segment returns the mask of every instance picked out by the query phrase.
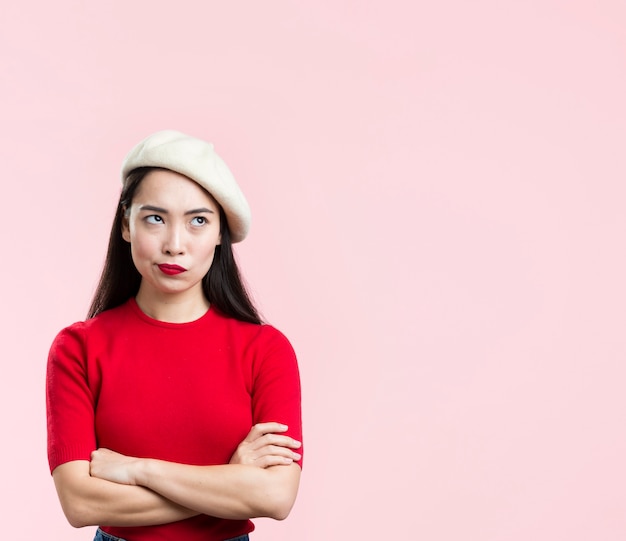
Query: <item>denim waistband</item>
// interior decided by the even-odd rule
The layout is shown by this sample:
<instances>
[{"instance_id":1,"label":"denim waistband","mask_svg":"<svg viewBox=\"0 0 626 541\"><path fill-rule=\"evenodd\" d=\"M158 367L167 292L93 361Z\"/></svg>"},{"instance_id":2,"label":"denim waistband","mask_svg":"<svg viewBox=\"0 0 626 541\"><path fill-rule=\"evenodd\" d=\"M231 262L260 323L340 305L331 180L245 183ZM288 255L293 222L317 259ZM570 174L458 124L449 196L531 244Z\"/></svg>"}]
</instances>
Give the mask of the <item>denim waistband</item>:
<instances>
[{"instance_id":1,"label":"denim waistband","mask_svg":"<svg viewBox=\"0 0 626 541\"><path fill-rule=\"evenodd\" d=\"M95 535L94 540L95 541L125 541L125 540L109 534L103 531L99 528L98 528Z\"/></svg>"},{"instance_id":2,"label":"denim waistband","mask_svg":"<svg viewBox=\"0 0 626 541\"><path fill-rule=\"evenodd\" d=\"M105 532L98 528L94 537L94 541L126 541L126 540L109 534ZM249 537L248 534L244 534L235 538L231 538L224 541L249 541Z\"/></svg>"}]
</instances>

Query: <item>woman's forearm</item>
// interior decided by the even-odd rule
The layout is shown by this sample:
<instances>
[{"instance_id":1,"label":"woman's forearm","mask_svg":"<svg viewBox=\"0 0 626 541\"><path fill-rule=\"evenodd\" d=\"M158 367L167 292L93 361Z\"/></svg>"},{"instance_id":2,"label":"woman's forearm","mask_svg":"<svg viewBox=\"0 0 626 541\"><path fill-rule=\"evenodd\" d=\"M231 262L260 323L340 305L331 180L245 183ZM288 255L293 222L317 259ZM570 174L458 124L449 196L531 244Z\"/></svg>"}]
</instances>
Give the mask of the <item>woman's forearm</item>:
<instances>
[{"instance_id":1,"label":"woman's forearm","mask_svg":"<svg viewBox=\"0 0 626 541\"><path fill-rule=\"evenodd\" d=\"M55 484L64 513L72 526L79 527L94 525L127 526L145 526L169 523L195 516L200 513L186 508L145 487L120 484L89 476L89 461L72 461L57 467L53 474Z\"/></svg>"},{"instance_id":2,"label":"woman's forearm","mask_svg":"<svg viewBox=\"0 0 626 541\"><path fill-rule=\"evenodd\" d=\"M255 517L268 517L283 520L289 513L296 498L301 470L295 462L302 457L297 451L302 446L300 442L282 434L288 427L274 422L256 424L240 444L227 465L189 465L152 459L127 456L102 447L91 454L90 476L122 485L140 485L185 508L204 514L226 519L247 519Z\"/></svg>"},{"instance_id":3,"label":"woman's forearm","mask_svg":"<svg viewBox=\"0 0 626 541\"><path fill-rule=\"evenodd\" d=\"M236 464L209 466L192 466L150 459L141 459L134 465L134 480L136 484L143 486L184 507L189 508L201 513L227 519L244 519L262 516L282 520L289 514L296 497L300 476L300 468L296 463L265 468Z\"/></svg>"}]
</instances>

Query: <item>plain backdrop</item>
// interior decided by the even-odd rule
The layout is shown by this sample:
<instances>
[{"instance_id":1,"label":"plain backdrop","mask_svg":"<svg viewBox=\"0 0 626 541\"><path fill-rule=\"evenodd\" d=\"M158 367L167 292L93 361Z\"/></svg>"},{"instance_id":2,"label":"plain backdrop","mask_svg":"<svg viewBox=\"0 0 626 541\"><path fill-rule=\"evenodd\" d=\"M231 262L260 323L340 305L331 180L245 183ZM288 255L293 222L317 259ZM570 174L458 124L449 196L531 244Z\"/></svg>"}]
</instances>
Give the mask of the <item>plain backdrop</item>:
<instances>
[{"instance_id":1,"label":"plain backdrop","mask_svg":"<svg viewBox=\"0 0 626 541\"><path fill-rule=\"evenodd\" d=\"M119 188L119 169L126 151L151 132L171 127L212 141L239 181L253 208L253 232L236 250L254 296L268 320L288 335L298 352L303 383L306 458L299 499L286 522L258 521L254 540L422 539L432 541L622 540L626 538L626 290L625 281L626 5L620 0L265 1L143 0L95 2L27 0L0 4L0 92L2 200L0 214L2 321L0 384L1 530L10 539L90 540L93 529L73 530L63 517L47 467L44 390L47 352L54 335L64 326L84 318L101 266Z\"/></svg>"}]
</instances>

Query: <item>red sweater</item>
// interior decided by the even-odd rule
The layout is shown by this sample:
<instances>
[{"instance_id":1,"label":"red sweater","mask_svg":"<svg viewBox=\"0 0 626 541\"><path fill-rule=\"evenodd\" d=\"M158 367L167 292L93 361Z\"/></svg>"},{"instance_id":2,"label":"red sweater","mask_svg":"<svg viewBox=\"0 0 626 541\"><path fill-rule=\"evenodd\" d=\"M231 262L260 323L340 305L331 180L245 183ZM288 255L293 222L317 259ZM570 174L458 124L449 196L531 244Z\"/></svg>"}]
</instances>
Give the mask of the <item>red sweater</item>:
<instances>
[{"instance_id":1,"label":"red sweater","mask_svg":"<svg viewBox=\"0 0 626 541\"><path fill-rule=\"evenodd\" d=\"M196 465L226 464L254 423L276 421L289 425L289 435L301 441L300 384L295 354L287 339L273 327L241 322L223 315L213 307L199 320L181 324L162 322L148 317L132 299L121 306L104 312L92 319L72 325L59 333L51 347L47 377L48 455L51 472L60 464L74 460L89 460L91 451L101 446L128 455ZM234 521L201 515L186 520L160 526L140 527L102 527L108 533L130 541L156 540L199 541L222 540L254 530L251 521Z\"/></svg>"}]
</instances>

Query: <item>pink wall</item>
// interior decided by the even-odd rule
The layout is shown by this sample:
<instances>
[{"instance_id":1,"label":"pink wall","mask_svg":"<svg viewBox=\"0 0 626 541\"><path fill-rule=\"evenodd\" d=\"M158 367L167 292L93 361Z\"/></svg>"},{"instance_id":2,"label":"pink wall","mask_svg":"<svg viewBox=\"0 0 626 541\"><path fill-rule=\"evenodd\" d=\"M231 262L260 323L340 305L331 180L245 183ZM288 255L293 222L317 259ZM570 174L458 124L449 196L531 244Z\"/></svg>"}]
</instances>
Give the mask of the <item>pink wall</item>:
<instances>
[{"instance_id":1,"label":"pink wall","mask_svg":"<svg viewBox=\"0 0 626 541\"><path fill-rule=\"evenodd\" d=\"M101 265L118 189L118 171L125 152L140 138L157 129L174 128L213 140L247 193L255 215L252 233L238 253L265 315L291 338L299 354L303 379L307 457L300 497L289 520L279 524L259 520L256 540L422 539L448 541L616 540L626 538L625 254L626 12L623 2L507 1L222 1L40 2L4 2L0 10L0 101L4 197L0 219L5 262L1 267L3 333L1 343L0 410L4 537L30 541L45 527L48 540L90 540L90 532L67 526L57 502L45 459L44 376L47 349L58 329L83 317Z\"/></svg>"}]
</instances>

